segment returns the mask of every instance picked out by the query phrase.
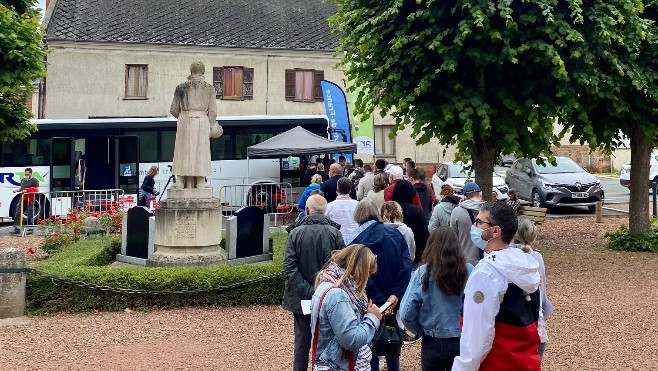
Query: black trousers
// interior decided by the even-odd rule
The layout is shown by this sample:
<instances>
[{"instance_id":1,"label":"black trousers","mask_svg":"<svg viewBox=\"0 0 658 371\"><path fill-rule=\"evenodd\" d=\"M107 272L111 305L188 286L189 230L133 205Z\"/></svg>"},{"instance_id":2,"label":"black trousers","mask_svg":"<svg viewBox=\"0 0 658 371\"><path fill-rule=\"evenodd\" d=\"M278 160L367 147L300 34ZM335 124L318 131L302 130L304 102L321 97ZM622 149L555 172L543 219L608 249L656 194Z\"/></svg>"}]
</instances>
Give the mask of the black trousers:
<instances>
[{"instance_id":1,"label":"black trousers","mask_svg":"<svg viewBox=\"0 0 658 371\"><path fill-rule=\"evenodd\" d=\"M312 337L311 320L311 315L306 315L293 313L294 319L294 348L293 371L308 371L309 355Z\"/></svg>"},{"instance_id":2,"label":"black trousers","mask_svg":"<svg viewBox=\"0 0 658 371\"><path fill-rule=\"evenodd\" d=\"M422 371L451 371L455 356L459 356L460 338L458 337L446 338L438 338L430 336L424 334L422 337L421 358Z\"/></svg>"}]
</instances>

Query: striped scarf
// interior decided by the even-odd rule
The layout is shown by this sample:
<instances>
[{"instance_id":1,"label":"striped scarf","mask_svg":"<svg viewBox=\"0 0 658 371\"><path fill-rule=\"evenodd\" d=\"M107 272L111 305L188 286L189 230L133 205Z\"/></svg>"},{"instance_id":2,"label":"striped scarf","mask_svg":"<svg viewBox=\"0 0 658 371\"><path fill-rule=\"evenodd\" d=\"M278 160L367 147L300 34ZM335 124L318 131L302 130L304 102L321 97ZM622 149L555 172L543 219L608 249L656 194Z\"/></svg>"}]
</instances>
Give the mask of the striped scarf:
<instances>
[{"instance_id":1,"label":"striped scarf","mask_svg":"<svg viewBox=\"0 0 658 371\"><path fill-rule=\"evenodd\" d=\"M367 312L367 302L365 297L360 294L356 285L352 277L347 277L338 287L347 293L352 302L359 311L362 316ZM335 285L345 272L346 271L334 262L331 262L328 266L319 273L320 275L319 283L329 282Z\"/></svg>"}]
</instances>

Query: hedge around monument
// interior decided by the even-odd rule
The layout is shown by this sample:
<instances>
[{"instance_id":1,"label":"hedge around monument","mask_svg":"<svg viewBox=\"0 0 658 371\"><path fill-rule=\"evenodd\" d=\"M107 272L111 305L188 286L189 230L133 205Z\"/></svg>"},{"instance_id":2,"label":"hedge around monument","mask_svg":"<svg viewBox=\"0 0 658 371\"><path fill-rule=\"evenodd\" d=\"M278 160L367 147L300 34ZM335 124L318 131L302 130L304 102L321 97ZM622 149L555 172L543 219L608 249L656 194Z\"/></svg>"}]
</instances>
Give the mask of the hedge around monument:
<instances>
[{"instance_id":1,"label":"hedge around monument","mask_svg":"<svg viewBox=\"0 0 658 371\"><path fill-rule=\"evenodd\" d=\"M120 249L120 240L114 236L76 242L34 266L36 270L64 278L105 286L154 291L167 291L219 287L281 272L287 233L276 232L271 235L274 258L272 263L232 266L192 267L162 267L154 268L132 267L110 267ZM151 294L104 291L96 288L82 287L71 283L59 281L36 273L28 273L26 295L27 313L31 315L61 312L116 311L127 309L142 310L191 306L216 307L223 306L239 306L257 304L280 304L285 278L279 276L264 281L222 291L176 294Z\"/></svg>"}]
</instances>

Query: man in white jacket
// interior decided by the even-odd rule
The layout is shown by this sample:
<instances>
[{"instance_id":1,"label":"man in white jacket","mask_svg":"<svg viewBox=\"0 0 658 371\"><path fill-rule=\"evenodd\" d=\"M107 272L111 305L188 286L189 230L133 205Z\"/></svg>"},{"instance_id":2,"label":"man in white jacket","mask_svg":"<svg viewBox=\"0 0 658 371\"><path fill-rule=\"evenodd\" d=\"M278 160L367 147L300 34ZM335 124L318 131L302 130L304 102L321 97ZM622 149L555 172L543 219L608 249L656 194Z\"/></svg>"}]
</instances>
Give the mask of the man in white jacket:
<instances>
[{"instance_id":1,"label":"man in white jacket","mask_svg":"<svg viewBox=\"0 0 658 371\"><path fill-rule=\"evenodd\" d=\"M539 284L540 280L538 264L534 258L518 249L508 247L516 232L518 224L516 213L509 205L503 202L485 203L481 208L471 231L471 237L474 244L485 251L484 257L472 272L466 284L463 317L463 326L460 343L460 356L456 357L453 366L452 371L490 370L503 371L541 371L541 362L538 351L540 340L537 326L540 314Z\"/></svg>"}]
</instances>

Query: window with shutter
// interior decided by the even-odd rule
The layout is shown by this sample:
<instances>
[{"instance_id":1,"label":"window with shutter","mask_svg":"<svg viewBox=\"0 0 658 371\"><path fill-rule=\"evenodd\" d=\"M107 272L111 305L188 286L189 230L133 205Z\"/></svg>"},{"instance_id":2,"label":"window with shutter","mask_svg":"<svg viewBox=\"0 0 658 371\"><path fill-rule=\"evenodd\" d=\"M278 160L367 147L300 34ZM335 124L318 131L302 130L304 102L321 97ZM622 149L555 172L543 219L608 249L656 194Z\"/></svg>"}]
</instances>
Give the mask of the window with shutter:
<instances>
[{"instance_id":1,"label":"window with shutter","mask_svg":"<svg viewBox=\"0 0 658 371\"><path fill-rule=\"evenodd\" d=\"M125 99L147 99L148 74L148 65L126 65L125 84Z\"/></svg>"},{"instance_id":2,"label":"window with shutter","mask_svg":"<svg viewBox=\"0 0 658 371\"><path fill-rule=\"evenodd\" d=\"M224 74L223 99L236 99L241 100L243 96L243 67L228 67L224 66Z\"/></svg>"},{"instance_id":3,"label":"window with shutter","mask_svg":"<svg viewBox=\"0 0 658 371\"><path fill-rule=\"evenodd\" d=\"M295 70L290 69L286 69L288 70L285 70L285 99L289 101L295 100Z\"/></svg>"},{"instance_id":4,"label":"window with shutter","mask_svg":"<svg viewBox=\"0 0 658 371\"><path fill-rule=\"evenodd\" d=\"M213 70L213 85L215 89L216 94L216 98L221 99L222 99L223 95L223 84L224 68L222 67L214 67Z\"/></svg>"},{"instance_id":5,"label":"window with shutter","mask_svg":"<svg viewBox=\"0 0 658 371\"><path fill-rule=\"evenodd\" d=\"M254 68L243 68L243 99L248 100L253 100L253 88L254 72Z\"/></svg>"},{"instance_id":6,"label":"window with shutter","mask_svg":"<svg viewBox=\"0 0 658 371\"><path fill-rule=\"evenodd\" d=\"M314 72L313 87L314 98L316 102L317 101L321 102L324 100L323 95L323 94L320 82L324 79L324 71L320 70L315 70Z\"/></svg>"}]
</instances>

